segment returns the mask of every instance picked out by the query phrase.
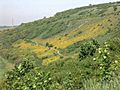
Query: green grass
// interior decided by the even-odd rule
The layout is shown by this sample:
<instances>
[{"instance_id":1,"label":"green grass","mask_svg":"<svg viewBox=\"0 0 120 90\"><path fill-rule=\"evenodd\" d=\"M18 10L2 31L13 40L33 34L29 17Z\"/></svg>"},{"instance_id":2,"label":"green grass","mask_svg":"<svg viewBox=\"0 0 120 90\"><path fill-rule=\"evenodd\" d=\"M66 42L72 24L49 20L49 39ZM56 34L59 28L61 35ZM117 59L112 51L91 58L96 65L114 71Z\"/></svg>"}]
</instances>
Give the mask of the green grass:
<instances>
[{"instance_id":1,"label":"green grass","mask_svg":"<svg viewBox=\"0 0 120 90\"><path fill-rule=\"evenodd\" d=\"M4 76L4 74L6 71L5 67L7 66L5 66L7 62L6 63L6 59L5 61L4 59L0 57L0 81Z\"/></svg>"},{"instance_id":2,"label":"green grass","mask_svg":"<svg viewBox=\"0 0 120 90\"><path fill-rule=\"evenodd\" d=\"M120 78L117 77L115 78L110 82L109 83L102 81L104 82L97 82L97 81L93 79L89 80L86 80L83 85L83 88L80 90L120 90Z\"/></svg>"}]
</instances>

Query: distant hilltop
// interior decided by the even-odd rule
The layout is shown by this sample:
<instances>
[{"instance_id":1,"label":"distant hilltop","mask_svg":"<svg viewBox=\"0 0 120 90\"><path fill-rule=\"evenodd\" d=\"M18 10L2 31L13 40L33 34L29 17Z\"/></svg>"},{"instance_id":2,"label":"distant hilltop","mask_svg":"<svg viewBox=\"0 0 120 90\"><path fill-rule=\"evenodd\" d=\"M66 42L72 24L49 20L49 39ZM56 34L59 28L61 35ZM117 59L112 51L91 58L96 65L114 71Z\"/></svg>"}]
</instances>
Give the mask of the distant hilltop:
<instances>
[{"instance_id":1,"label":"distant hilltop","mask_svg":"<svg viewBox=\"0 0 120 90\"><path fill-rule=\"evenodd\" d=\"M16 27L18 26L0 26L0 30L11 29L15 28Z\"/></svg>"}]
</instances>

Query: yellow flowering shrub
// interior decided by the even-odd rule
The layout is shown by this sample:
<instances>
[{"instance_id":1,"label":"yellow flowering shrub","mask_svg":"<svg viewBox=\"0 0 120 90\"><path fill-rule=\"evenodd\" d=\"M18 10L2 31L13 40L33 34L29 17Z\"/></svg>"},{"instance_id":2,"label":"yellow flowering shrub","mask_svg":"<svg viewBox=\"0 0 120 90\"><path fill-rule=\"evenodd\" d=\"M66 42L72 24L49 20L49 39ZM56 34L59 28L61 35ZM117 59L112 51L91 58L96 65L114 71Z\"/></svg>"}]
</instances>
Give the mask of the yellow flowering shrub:
<instances>
[{"instance_id":1,"label":"yellow flowering shrub","mask_svg":"<svg viewBox=\"0 0 120 90\"><path fill-rule=\"evenodd\" d=\"M43 63L41 64L46 65L50 63L59 59L61 58L58 56L54 56L43 60Z\"/></svg>"}]
</instances>

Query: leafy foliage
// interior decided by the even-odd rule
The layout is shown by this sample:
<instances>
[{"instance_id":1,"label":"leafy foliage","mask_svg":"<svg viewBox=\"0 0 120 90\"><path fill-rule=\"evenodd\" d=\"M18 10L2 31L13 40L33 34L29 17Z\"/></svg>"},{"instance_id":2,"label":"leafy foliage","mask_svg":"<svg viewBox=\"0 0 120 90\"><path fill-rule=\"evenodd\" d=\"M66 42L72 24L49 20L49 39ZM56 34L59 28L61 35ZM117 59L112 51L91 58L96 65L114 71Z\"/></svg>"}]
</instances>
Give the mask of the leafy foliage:
<instances>
[{"instance_id":1,"label":"leafy foliage","mask_svg":"<svg viewBox=\"0 0 120 90\"><path fill-rule=\"evenodd\" d=\"M42 71L41 71L39 67L36 67L31 63L27 61L24 61L17 66L15 66L15 69L11 71L6 74L6 90L21 90L19 89L26 90L30 90L34 89L37 90L35 89L39 90L37 89L42 90L50 90L52 86L52 81L50 77L50 73L46 73Z\"/></svg>"},{"instance_id":2,"label":"leafy foliage","mask_svg":"<svg viewBox=\"0 0 120 90\"><path fill-rule=\"evenodd\" d=\"M96 51L96 50L99 46L98 42L95 40L94 40L91 42L83 44L80 48L82 48L80 50L80 54L79 55L80 59L82 59L90 55L91 56L93 56Z\"/></svg>"}]
</instances>

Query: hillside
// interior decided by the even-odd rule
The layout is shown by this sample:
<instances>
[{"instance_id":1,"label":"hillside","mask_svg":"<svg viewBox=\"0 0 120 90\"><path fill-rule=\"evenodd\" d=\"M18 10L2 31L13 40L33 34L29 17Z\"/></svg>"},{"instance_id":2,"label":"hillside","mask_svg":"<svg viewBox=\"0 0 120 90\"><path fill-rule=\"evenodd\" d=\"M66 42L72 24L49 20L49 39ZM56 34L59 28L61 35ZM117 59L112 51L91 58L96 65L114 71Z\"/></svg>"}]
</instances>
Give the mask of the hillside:
<instances>
[{"instance_id":1,"label":"hillside","mask_svg":"<svg viewBox=\"0 0 120 90\"><path fill-rule=\"evenodd\" d=\"M57 13L52 17L48 18L44 18L33 22L28 23L24 23L14 28L6 30L1 30L0 33L0 68L1 66L0 72L6 72L6 70L10 70L14 68L15 65L20 63L25 60L31 61L34 62L35 66L39 66L42 70L49 71L51 72L53 76L59 80L61 78L63 79L64 76L67 76L69 71L76 74L75 75L79 78L79 74L78 73L82 72L86 75L87 72L89 78L89 75L93 75L95 71L94 70L91 74L89 73L93 71L88 67L94 62L90 60L98 55L96 52L98 48L98 42L100 46L100 47L104 48L105 41L106 42L108 42L115 47L115 50L111 51L112 54L111 54L110 58L120 61L120 43L119 45L120 37L120 2L116 2L112 3L108 3L96 5L91 5L89 6L72 9L65 11ZM88 53L83 54L81 50L84 50L84 45L86 45ZM81 60L80 58L81 52L83 56L82 56ZM4 73L0 73L1 76ZM91 50L91 47L93 51L88 51ZM81 65L81 68L80 66L76 65ZM90 53L90 55L87 54ZM78 70L80 69L81 71ZM77 80L76 83L78 82Z\"/></svg>"}]
</instances>

